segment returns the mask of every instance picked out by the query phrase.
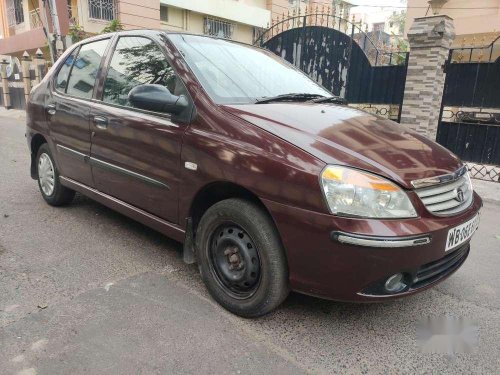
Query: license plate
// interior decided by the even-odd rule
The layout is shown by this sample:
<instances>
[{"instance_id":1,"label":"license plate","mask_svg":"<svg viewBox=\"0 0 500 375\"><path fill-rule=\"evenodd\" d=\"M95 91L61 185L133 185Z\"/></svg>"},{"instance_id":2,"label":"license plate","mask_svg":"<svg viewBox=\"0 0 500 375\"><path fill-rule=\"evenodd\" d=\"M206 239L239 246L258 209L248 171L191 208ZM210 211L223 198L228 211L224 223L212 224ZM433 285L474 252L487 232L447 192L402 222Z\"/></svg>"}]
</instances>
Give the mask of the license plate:
<instances>
[{"instance_id":1,"label":"license plate","mask_svg":"<svg viewBox=\"0 0 500 375\"><path fill-rule=\"evenodd\" d=\"M448 251L455 248L464 243L469 239L470 239L477 229L479 224L479 212L475 217L464 223L449 230L448 233L446 246L445 251Z\"/></svg>"}]
</instances>

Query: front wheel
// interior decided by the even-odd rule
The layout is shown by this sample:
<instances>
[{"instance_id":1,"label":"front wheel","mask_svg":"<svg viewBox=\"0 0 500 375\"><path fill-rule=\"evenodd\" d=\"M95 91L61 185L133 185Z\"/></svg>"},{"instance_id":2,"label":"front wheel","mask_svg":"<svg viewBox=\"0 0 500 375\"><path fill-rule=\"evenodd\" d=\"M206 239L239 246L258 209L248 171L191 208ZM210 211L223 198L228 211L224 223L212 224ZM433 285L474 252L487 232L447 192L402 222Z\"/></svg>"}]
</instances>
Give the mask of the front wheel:
<instances>
[{"instance_id":1,"label":"front wheel","mask_svg":"<svg viewBox=\"0 0 500 375\"><path fill-rule=\"evenodd\" d=\"M202 218L197 229L196 240L197 257L201 275L204 282L213 298L225 308L238 315L245 317L257 317L265 314L276 308L286 297L289 291L287 261L279 236L273 223L266 212L253 203L240 199L229 199L217 203L208 209Z\"/></svg>"},{"instance_id":2,"label":"front wheel","mask_svg":"<svg viewBox=\"0 0 500 375\"><path fill-rule=\"evenodd\" d=\"M53 206L59 206L68 204L73 200L75 193L73 190L67 188L60 183L59 177L59 173L57 169L50 150L46 143L41 145L38 151L36 159L38 182L39 188L43 198L48 203Z\"/></svg>"}]
</instances>

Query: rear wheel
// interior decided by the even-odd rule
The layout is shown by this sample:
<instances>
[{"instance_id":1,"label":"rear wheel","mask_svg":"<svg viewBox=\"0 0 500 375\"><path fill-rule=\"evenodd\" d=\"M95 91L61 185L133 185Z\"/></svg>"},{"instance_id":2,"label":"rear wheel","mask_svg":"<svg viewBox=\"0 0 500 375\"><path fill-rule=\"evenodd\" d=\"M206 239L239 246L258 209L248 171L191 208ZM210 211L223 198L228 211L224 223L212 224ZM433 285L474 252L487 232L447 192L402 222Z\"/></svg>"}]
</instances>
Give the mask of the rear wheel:
<instances>
[{"instance_id":1,"label":"rear wheel","mask_svg":"<svg viewBox=\"0 0 500 375\"><path fill-rule=\"evenodd\" d=\"M58 206L68 204L73 200L75 193L73 190L67 188L60 183L59 174L49 148L46 143L41 145L38 151L36 160L38 180L39 189L45 201L51 205Z\"/></svg>"},{"instance_id":2,"label":"rear wheel","mask_svg":"<svg viewBox=\"0 0 500 375\"><path fill-rule=\"evenodd\" d=\"M258 206L250 202L239 199L229 199L217 203L208 209L202 218L198 227L196 238L197 257L202 278L213 298L224 307L235 314L245 317L256 317L266 314L278 306L288 296L288 274L286 257L274 225L268 215Z\"/></svg>"}]
</instances>

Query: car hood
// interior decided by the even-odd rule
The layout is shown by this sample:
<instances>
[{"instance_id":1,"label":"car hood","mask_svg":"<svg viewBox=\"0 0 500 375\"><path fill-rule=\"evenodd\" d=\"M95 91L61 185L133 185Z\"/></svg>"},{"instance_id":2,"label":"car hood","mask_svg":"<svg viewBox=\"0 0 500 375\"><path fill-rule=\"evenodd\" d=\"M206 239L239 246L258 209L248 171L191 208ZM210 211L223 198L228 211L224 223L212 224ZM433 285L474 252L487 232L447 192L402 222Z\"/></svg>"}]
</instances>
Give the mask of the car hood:
<instances>
[{"instance_id":1,"label":"car hood","mask_svg":"<svg viewBox=\"0 0 500 375\"><path fill-rule=\"evenodd\" d=\"M306 103L270 103L260 104L224 105L223 109L293 144L328 164L348 165L381 175L391 179L410 190L412 180L432 177L456 171L462 164L460 160L445 148L400 124L360 110L341 105Z\"/></svg>"}]
</instances>

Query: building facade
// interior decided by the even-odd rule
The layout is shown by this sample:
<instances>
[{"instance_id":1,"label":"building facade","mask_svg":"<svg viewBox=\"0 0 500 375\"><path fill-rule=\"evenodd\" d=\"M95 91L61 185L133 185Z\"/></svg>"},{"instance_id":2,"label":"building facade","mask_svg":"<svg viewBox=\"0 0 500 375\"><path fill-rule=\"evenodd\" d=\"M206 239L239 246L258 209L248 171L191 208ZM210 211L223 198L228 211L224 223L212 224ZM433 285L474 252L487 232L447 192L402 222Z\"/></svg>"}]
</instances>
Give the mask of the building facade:
<instances>
[{"instance_id":1,"label":"building facade","mask_svg":"<svg viewBox=\"0 0 500 375\"><path fill-rule=\"evenodd\" d=\"M500 35L500 0L408 0L408 8L405 29L405 35L406 35L415 18L434 15L447 15L453 19L456 36L453 43L453 47L476 45L485 45L490 43Z\"/></svg>"},{"instance_id":2,"label":"building facade","mask_svg":"<svg viewBox=\"0 0 500 375\"><path fill-rule=\"evenodd\" d=\"M346 1L318 0L0 0L0 55L20 57L26 50L32 56L39 48L50 60L50 46L56 56L72 44L75 29L90 35L99 33L113 20L119 20L125 29L148 28L196 33L226 38L246 43L252 43L260 31L273 23L276 19L285 17L294 12L304 14L306 9L325 10L335 6L338 15L349 18L350 3ZM55 40L52 35L58 35Z\"/></svg>"},{"instance_id":3,"label":"building facade","mask_svg":"<svg viewBox=\"0 0 500 375\"><path fill-rule=\"evenodd\" d=\"M173 31L182 31L216 36L248 43L252 43L257 29L264 28L268 25L271 19L271 10L273 2L266 0L192 0L188 1L182 0L160 0L160 17L162 29ZM289 1L281 1L285 4Z\"/></svg>"},{"instance_id":4,"label":"building facade","mask_svg":"<svg viewBox=\"0 0 500 375\"><path fill-rule=\"evenodd\" d=\"M140 28L160 28L160 11L159 0L124 1L119 0L0 0L0 29L1 33L0 46L0 55L11 55L19 57L25 50L31 54L39 48L47 54L49 40L53 34L59 35L55 48L62 50L72 43L70 35L72 25L79 25L88 34L97 34L114 19L119 19L126 29Z\"/></svg>"}]
</instances>

